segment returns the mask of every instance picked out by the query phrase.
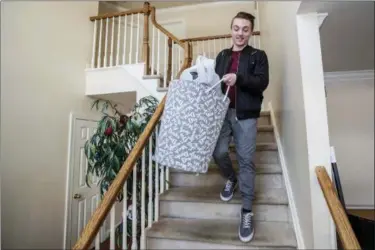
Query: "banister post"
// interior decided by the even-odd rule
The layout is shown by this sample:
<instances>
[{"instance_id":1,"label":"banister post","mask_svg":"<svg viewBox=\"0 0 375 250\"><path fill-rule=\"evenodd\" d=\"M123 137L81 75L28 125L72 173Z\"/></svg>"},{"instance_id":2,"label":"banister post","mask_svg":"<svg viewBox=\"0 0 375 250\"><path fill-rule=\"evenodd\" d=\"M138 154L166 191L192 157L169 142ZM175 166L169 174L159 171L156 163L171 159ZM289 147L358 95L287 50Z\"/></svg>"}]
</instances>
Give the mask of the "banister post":
<instances>
[{"instance_id":1,"label":"banister post","mask_svg":"<svg viewBox=\"0 0 375 250\"><path fill-rule=\"evenodd\" d=\"M142 55L145 66L144 73L145 75L149 75L150 73L150 55L149 36L149 19L150 13L151 11L149 2L145 2L144 5L144 23L143 42L143 46L142 51L143 55Z\"/></svg>"},{"instance_id":2,"label":"banister post","mask_svg":"<svg viewBox=\"0 0 375 250\"><path fill-rule=\"evenodd\" d=\"M167 85L169 85L170 80L171 82L172 76L172 55L173 57L172 50L172 40L169 36L168 39L168 54L167 71Z\"/></svg>"}]
</instances>

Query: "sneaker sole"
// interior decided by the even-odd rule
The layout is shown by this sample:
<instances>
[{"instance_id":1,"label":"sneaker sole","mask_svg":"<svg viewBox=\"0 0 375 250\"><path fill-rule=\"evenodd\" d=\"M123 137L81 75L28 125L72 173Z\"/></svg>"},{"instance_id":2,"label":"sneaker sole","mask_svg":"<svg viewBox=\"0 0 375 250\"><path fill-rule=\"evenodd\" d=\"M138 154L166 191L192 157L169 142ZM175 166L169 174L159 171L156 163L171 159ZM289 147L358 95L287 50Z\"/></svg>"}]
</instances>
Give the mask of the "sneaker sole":
<instances>
[{"instance_id":1,"label":"sneaker sole","mask_svg":"<svg viewBox=\"0 0 375 250\"><path fill-rule=\"evenodd\" d=\"M242 242L248 242L252 240L254 235L254 230L255 232L254 228L252 232L248 237L242 237L240 233L240 227L239 230L239 234L238 232L239 238Z\"/></svg>"}]
</instances>

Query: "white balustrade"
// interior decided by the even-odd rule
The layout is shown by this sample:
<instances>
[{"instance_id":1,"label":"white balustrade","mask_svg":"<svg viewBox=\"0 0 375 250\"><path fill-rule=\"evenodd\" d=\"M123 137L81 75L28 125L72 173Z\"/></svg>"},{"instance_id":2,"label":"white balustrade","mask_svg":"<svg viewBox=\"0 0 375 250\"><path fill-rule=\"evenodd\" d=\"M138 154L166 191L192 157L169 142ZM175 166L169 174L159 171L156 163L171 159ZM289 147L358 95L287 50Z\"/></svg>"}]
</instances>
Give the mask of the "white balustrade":
<instances>
[{"instance_id":1,"label":"white balustrade","mask_svg":"<svg viewBox=\"0 0 375 250\"><path fill-rule=\"evenodd\" d=\"M146 240L145 229L151 227L154 222L158 221L159 217L159 195L168 189L169 172L167 168L161 167L152 160L155 144L158 138L158 132L159 126L156 126L155 131L148 141L144 150L143 150L139 165L134 166L131 180L127 179L122 189L123 198L122 201L116 201L112 207L109 214L98 233L92 245L96 249L101 249L107 240L109 243L109 249L121 249L125 250L136 249L146 249ZM131 197L128 197L128 182L131 181L132 191ZM128 237L128 230L129 220L131 224L130 237ZM97 199L97 207L101 199ZM141 171L136 171L139 166ZM149 177L146 179L146 174ZM130 244L129 239L131 240L131 246Z\"/></svg>"},{"instance_id":2,"label":"white balustrade","mask_svg":"<svg viewBox=\"0 0 375 250\"><path fill-rule=\"evenodd\" d=\"M192 44L193 56L192 60L193 59L192 63L195 64L195 61L199 55L202 55L212 59L215 59L216 57L220 52L221 51L226 48L229 48L233 45L231 36L226 38L223 38L211 39L199 41L193 41ZM260 36L256 35L258 36L252 36L249 41L249 45L250 45L256 48L260 48Z\"/></svg>"},{"instance_id":3,"label":"white balustrade","mask_svg":"<svg viewBox=\"0 0 375 250\"><path fill-rule=\"evenodd\" d=\"M95 20L93 26L94 25L92 54L90 66L92 68L104 68L128 64L132 64L141 62L141 51L143 40L143 16L142 12L137 14L131 14L123 16L104 18L106 19Z\"/></svg>"}]
</instances>

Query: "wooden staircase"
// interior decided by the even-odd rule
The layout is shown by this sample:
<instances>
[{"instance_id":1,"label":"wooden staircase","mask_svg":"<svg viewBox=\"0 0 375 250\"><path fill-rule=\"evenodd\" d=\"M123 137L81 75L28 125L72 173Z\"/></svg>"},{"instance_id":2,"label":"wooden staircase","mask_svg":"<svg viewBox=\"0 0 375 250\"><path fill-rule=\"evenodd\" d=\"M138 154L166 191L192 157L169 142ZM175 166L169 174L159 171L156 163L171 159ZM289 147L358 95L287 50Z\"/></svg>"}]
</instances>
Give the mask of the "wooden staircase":
<instances>
[{"instance_id":1,"label":"wooden staircase","mask_svg":"<svg viewBox=\"0 0 375 250\"><path fill-rule=\"evenodd\" d=\"M221 176L217 166L212 162L207 174L197 174L170 169L170 189L160 196L160 219L146 231L147 241L147 249L259 249L263 248L272 249L295 249L297 245L288 205L288 200L273 131L270 121L269 112L262 112L258 127L258 141L255 161L257 169L256 184L256 197L253 207L255 227L255 237L250 243L242 243L238 237L238 230L242 200L238 189L232 200L227 203L220 200L219 194L226 181ZM232 145L230 154L237 172L238 168L234 146Z\"/></svg>"},{"instance_id":2,"label":"wooden staircase","mask_svg":"<svg viewBox=\"0 0 375 250\"><path fill-rule=\"evenodd\" d=\"M263 111L259 120L256 159L257 168L256 187L256 198L254 202L255 236L251 242L244 244L238 238L239 212L242 205L238 190L231 202L225 203L220 200L219 193L225 183L216 166L212 163L207 174L196 175L161 167L161 172L152 177L151 183L158 192L149 194L154 197L153 205L141 203L140 219L133 215L132 228L137 226L137 230L132 229L132 249L173 249L180 248L191 249L195 248L222 249L296 248L297 245L288 204L288 197L286 192L270 115L268 111ZM92 64L90 69L96 73L103 70L108 72L114 68L125 67L128 73L139 80L156 80L161 84L156 86L158 92L167 92L169 81L179 77L183 70L191 66L193 59L203 51L197 51L200 43L212 43L206 54L214 55L223 49L231 46L230 35L188 38L181 41L156 22L156 9L145 2L144 8L113 14L108 14L91 18L95 26ZM74 249L86 249L98 236L98 231L115 203L115 198L132 171L135 163L141 156L145 146L149 141L150 136L157 133L157 124L163 112L165 101L165 95L149 123L112 184L84 230ZM139 30L141 14L143 18L143 27L142 32L132 30L121 33L121 22L136 24ZM129 36L137 35L136 48L127 46L121 36ZM142 63L143 73L130 74L132 68L140 69ZM110 238L110 249L115 248L115 240L113 234ZM236 166L235 149L232 145L231 155ZM151 190L143 190L141 195L133 192L133 196L142 196ZM142 217L145 210L155 216ZM252 40L252 46L259 46L259 40ZM133 211L138 209L137 200L132 205ZM256 31L253 37L259 38L260 32ZM163 57L159 56L160 51L165 52ZM164 46L160 46L162 36ZM140 236L138 233L140 220ZM96 243L96 249L101 247ZM138 38L142 33L143 39ZM128 212L125 207L123 213ZM151 181L140 179L144 182ZM177 48L178 54L174 54ZM102 33L106 34L103 39Z\"/></svg>"}]
</instances>

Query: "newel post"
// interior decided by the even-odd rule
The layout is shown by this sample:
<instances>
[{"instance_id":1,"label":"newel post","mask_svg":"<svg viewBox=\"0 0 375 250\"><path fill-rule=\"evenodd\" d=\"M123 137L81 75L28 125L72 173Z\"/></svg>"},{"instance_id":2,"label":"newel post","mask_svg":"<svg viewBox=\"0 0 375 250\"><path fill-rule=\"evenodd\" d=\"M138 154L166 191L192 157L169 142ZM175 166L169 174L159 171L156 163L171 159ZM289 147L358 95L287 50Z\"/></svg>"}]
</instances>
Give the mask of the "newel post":
<instances>
[{"instance_id":1,"label":"newel post","mask_svg":"<svg viewBox=\"0 0 375 250\"><path fill-rule=\"evenodd\" d=\"M169 36L168 38L168 55L167 72L167 85L169 85L169 83L171 80L173 76L172 75L172 55L173 57L172 50L172 40Z\"/></svg>"},{"instance_id":2,"label":"newel post","mask_svg":"<svg viewBox=\"0 0 375 250\"><path fill-rule=\"evenodd\" d=\"M144 5L144 25L143 40L143 44L142 53L143 53L142 57L145 64L144 74L147 75L151 74L150 73L150 55L149 36L149 19L150 13L151 11L149 2L145 2Z\"/></svg>"}]
</instances>

